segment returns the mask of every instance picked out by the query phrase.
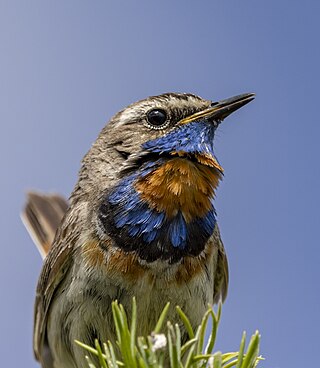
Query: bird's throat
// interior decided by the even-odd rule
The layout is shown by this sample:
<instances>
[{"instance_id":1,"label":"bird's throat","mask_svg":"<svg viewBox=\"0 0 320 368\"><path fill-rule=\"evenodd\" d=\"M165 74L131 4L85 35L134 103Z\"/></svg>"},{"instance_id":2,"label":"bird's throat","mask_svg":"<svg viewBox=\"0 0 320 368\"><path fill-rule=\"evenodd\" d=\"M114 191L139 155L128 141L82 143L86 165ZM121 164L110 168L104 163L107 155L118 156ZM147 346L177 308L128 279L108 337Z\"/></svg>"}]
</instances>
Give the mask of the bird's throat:
<instances>
[{"instance_id":1,"label":"bird's throat","mask_svg":"<svg viewBox=\"0 0 320 368\"><path fill-rule=\"evenodd\" d=\"M212 201L215 189L218 185L221 175L217 169L192 161L184 157L175 157L165 163L147 175L140 178L135 182L135 187L141 198L144 202L148 203L149 207L154 209L158 212L164 212L168 219L173 219L180 211L187 224L195 219L204 217L212 207Z\"/></svg>"},{"instance_id":2,"label":"bird's throat","mask_svg":"<svg viewBox=\"0 0 320 368\"><path fill-rule=\"evenodd\" d=\"M116 187L107 194L100 208L99 218L105 232L115 240L116 245L125 250L137 252L141 258L151 262L157 259L169 260L175 262L187 255L199 255L204 248L206 242L213 233L216 220L213 204L214 193L222 174L217 168L202 164L196 160L178 156L154 163L148 163L141 170L122 179Z\"/></svg>"}]
</instances>

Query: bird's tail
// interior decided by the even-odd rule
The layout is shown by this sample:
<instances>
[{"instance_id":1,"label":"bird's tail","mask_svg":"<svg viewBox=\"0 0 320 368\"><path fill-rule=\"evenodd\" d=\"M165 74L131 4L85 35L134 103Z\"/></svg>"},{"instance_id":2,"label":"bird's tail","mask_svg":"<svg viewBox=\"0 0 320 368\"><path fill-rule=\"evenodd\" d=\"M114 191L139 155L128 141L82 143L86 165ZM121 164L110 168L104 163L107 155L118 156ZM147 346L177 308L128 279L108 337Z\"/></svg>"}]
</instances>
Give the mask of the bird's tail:
<instances>
[{"instance_id":1,"label":"bird's tail","mask_svg":"<svg viewBox=\"0 0 320 368\"><path fill-rule=\"evenodd\" d=\"M68 203L66 199L59 195L55 194L44 194L36 192L29 192L27 195L27 201L21 215L22 220L31 237L36 245L42 257L45 258L52 244L57 229L68 207Z\"/></svg>"}]
</instances>

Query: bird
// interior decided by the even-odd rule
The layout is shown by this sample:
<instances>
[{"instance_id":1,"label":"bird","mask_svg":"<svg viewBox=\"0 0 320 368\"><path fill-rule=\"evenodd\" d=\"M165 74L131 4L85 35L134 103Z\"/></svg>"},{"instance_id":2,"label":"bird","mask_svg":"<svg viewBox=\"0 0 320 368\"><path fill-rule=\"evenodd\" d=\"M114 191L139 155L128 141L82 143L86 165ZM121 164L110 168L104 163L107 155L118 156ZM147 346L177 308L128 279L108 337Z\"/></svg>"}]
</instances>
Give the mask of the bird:
<instances>
[{"instance_id":1,"label":"bird","mask_svg":"<svg viewBox=\"0 0 320 368\"><path fill-rule=\"evenodd\" d=\"M105 126L82 161L78 180L68 202L58 195L30 192L22 217L24 222L45 258L37 286L34 315L34 355L43 368L85 368L84 350L73 342L77 340L92 346L95 340L116 342L115 329L112 319L111 304L116 299L130 314L133 296L137 299L138 316L137 335L149 335L166 303L170 302L168 317L173 323L179 321L174 308L178 304L188 316L193 327L197 326L208 306L226 300L229 277L227 257L220 235L214 203L217 188L225 172L215 154L214 144L216 130L225 118L254 99L254 93L247 93L216 102L188 93L166 93L133 103L116 114Z\"/></svg>"}]
</instances>

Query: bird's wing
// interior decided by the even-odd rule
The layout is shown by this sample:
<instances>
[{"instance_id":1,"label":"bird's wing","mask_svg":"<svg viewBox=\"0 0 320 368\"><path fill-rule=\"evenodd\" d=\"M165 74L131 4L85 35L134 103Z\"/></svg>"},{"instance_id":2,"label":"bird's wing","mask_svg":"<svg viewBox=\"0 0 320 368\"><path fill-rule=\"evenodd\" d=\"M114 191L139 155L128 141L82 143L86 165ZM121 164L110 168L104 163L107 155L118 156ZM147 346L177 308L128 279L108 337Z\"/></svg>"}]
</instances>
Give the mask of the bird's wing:
<instances>
[{"instance_id":1,"label":"bird's wing","mask_svg":"<svg viewBox=\"0 0 320 368\"><path fill-rule=\"evenodd\" d=\"M228 290L229 277L228 264L226 253L223 244L218 227L216 227L215 236L216 236L215 243L218 247L217 265L216 270L214 286L214 303L218 303L221 300L223 303L226 298Z\"/></svg>"},{"instance_id":2,"label":"bird's wing","mask_svg":"<svg viewBox=\"0 0 320 368\"><path fill-rule=\"evenodd\" d=\"M65 216L57 232L52 246L48 254L45 259L41 274L38 283L36 295L34 315L34 352L36 357L41 363L44 368L51 367L52 364L50 350L47 343L46 328L48 315L52 299L55 293L60 285L73 262L73 254L76 242L79 236L77 228L78 216L73 212L69 211Z\"/></svg>"},{"instance_id":3,"label":"bird's wing","mask_svg":"<svg viewBox=\"0 0 320 368\"><path fill-rule=\"evenodd\" d=\"M56 231L62 220L62 219L66 212L68 207L68 203L62 196L55 194L44 194L36 192L29 192L27 195L27 201L21 215L22 220L39 251L43 259L46 256L53 242Z\"/></svg>"},{"instance_id":4,"label":"bird's wing","mask_svg":"<svg viewBox=\"0 0 320 368\"><path fill-rule=\"evenodd\" d=\"M48 351L46 337L46 326L49 308L55 291L58 287L71 264L70 257L71 250L69 247L61 246L63 247L53 246L45 260L44 264L38 283L34 311L34 337L33 335L34 352L36 359L46 366L46 356L51 355L44 352Z\"/></svg>"}]
</instances>

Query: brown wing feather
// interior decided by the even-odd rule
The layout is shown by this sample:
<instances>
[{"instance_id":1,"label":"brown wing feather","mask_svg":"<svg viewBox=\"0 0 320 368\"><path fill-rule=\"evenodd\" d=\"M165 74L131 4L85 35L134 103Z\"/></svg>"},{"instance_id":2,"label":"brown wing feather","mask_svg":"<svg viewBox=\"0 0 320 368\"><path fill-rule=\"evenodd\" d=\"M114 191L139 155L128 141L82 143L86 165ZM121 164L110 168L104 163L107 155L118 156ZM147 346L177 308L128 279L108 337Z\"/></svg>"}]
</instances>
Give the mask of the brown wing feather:
<instances>
[{"instance_id":1,"label":"brown wing feather","mask_svg":"<svg viewBox=\"0 0 320 368\"><path fill-rule=\"evenodd\" d=\"M44 368L51 367L50 354L49 348L46 344L46 327L48 315L53 296L73 262L73 253L75 249L75 245L79 235L79 232L76 225L79 219L75 206L72 211L67 212L57 232L55 239L49 252L45 259L41 274L38 283L36 295L34 315L34 352L37 360L39 360Z\"/></svg>"},{"instance_id":2,"label":"brown wing feather","mask_svg":"<svg viewBox=\"0 0 320 368\"><path fill-rule=\"evenodd\" d=\"M23 222L43 258L47 255L53 241L57 229L61 222L63 217L66 212L68 207L68 203L62 196L54 194L44 194L36 192L29 192L27 195L27 201L21 216Z\"/></svg>"},{"instance_id":3,"label":"brown wing feather","mask_svg":"<svg viewBox=\"0 0 320 368\"><path fill-rule=\"evenodd\" d=\"M218 246L218 250L217 265L215 278L214 289L214 303L218 303L220 301L224 302L226 298L228 290L229 277L228 264L227 258L218 227L217 227L215 232L216 236L216 243Z\"/></svg>"},{"instance_id":4,"label":"brown wing feather","mask_svg":"<svg viewBox=\"0 0 320 368\"><path fill-rule=\"evenodd\" d=\"M45 259L43 268L39 280L37 288L34 313L34 335L33 340L35 358L42 363L43 367L50 367L47 361L49 355L48 352L48 348L46 345L46 325L49 308L55 291L63 279L71 264L71 257L72 249L71 247L55 243Z\"/></svg>"}]
</instances>

